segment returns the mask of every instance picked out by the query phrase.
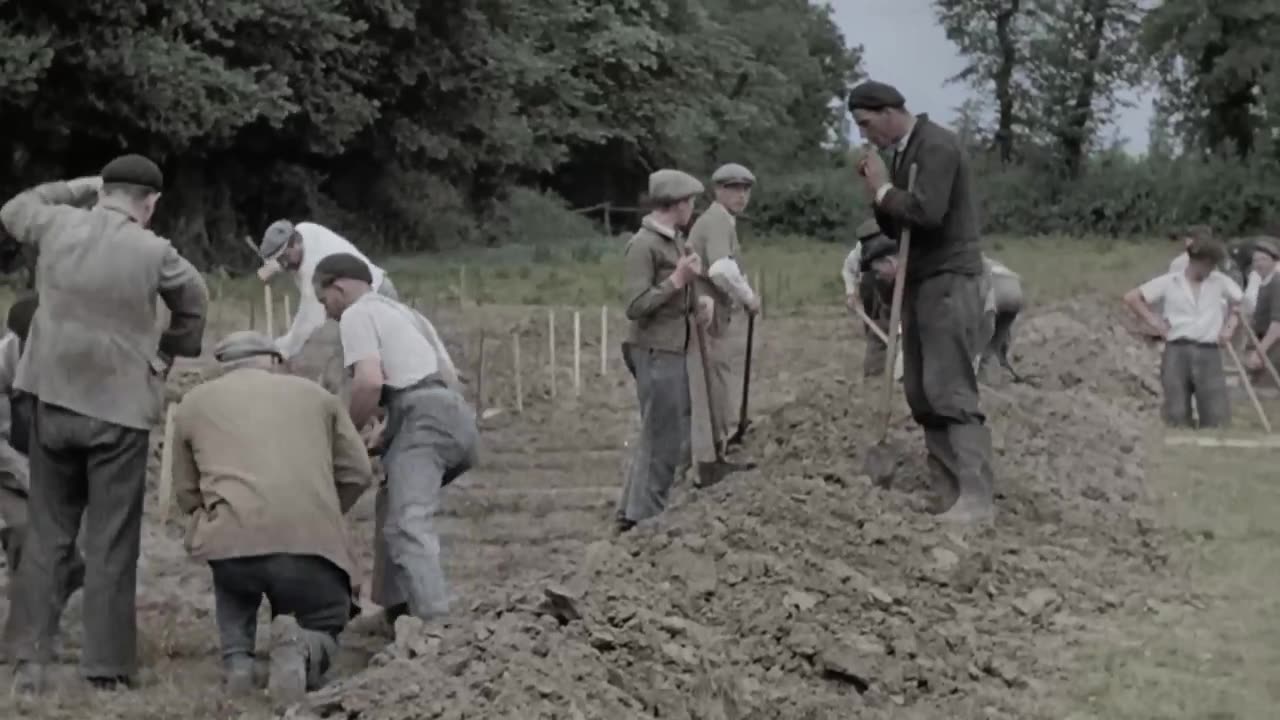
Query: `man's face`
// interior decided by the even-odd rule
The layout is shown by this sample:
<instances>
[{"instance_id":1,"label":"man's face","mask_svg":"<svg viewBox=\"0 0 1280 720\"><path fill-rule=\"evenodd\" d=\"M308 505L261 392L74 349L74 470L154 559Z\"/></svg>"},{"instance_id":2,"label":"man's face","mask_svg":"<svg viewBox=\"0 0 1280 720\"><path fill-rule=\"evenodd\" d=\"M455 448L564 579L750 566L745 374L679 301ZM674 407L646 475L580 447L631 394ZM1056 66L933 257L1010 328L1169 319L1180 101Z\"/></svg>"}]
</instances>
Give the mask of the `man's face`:
<instances>
[{"instance_id":1,"label":"man's face","mask_svg":"<svg viewBox=\"0 0 1280 720\"><path fill-rule=\"evenodd\" d=\"M301 265L304 255L302 242L299 236L295 234L277 259L283 268L290 271L296 271Z\"/></svg>"},{"instance_id":2,"label":"man's face","mask_svg":"<svg viewBox=\"0 0 1280 720\"><path fill-rule=\"evenodd\" d=\"M895 134L896 124L894 114L888 110L869 110L857 109L853 111L853 116L864 140L871 143L880 149L888 148L896 142Z\"/></svg>"},{"instance_id":3,"label":"man's face","mask_svg":"<svg viewBox=\"0 0 1280 720\"><path fill-rule=\"evenodd\" d=\"M1272 256L1264 252L1259 251L1252 254L1252 269L1257 271L1260 276L1266 276L1270 274L1275 267L1276 261Z\"/></svg>"},{"instance_id":4,"label":"man's face","mask_svg":"<svg viewBox=\"0 0 1280 720\"><path fill-rule=\"evenodd\" d=\"M872 269L876 273L876 277L882 281L892 282L896 279L897 269L897 259L891 255L874 260L872 263Z\"/></svg>"},{"instance_id":5,"label":"man's face","mask_svg":"<svg viewBox=\"0 0 1280 720\"><path fill-rule=\"evenodd\" d=\"M716 200L735 216L742 213L749 204L752 186L744 184L734 184L730 185L721 185L716 188Z\"/></svg>"},{"instance_id":6,"label":"man's face","mask_svg":"<svg viewBox=\"0 0 1280 720\"><path fill-rule=\"evenodd\" d=\"M1192 258L1188 264L1188 272L1192 278L1198 281L1204 280L1212 273L1215 268L1213 263L1209 260L1201 258Z\"/></svg>"},{"instance_id":7,"label":"man's face","mask_svg":"<svg viewBox=\"0 0 1280 720\"><path fill-rule=\"evenodd\" d=\"M317 298L324 308L327 316L332 319L339 320L342 314L350 304L346 290L341 281L331 281L326 284L317 282L316 289Z\"/></svg>"},{"instance_id":8,"label":"man's face","mask_svg":"<svg viewBox=\"0 0 1280 720\"><path fill-rule=\"evenodd\" d=\"M681 228L686 227L691 221L695 206L696 198L690 197L676 204L674 208L677 224Z\"/></svg>"}]
</instances>

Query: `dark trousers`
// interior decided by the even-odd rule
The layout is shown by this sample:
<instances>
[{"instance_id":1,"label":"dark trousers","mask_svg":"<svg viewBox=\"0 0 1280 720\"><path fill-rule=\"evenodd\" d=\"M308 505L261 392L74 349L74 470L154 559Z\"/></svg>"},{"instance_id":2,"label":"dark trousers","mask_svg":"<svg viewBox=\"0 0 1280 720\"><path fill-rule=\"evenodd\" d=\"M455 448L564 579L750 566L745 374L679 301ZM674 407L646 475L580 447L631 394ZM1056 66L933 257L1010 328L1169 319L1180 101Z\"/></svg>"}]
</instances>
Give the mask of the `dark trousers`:
<instances>
[{"instance_id":1,"label":"dark trousers","mask_svg":"<svg viewBox=\"0 0 1280 720\"><path fill-rule=\"evenodd\" d=\"M71 585L78 552L76 539L83 519L85 536L84 631L81 671L88 678L117 678L133 676L137 669L136 578L150 433L96 419L53 405L37 403L32 424L30 462L29 530L19 571L22 626L15 631L13 641L15 660L43 663L51 662L66 588Z\"/></svg>"},{"instance_id":2,"label":"dark trousers","mask_svg":"<svg viewBox=\"0 0 1280 720\"><path fill-rule=\"evenodd\" d=\"M861 274L859 282L859 295L864 312L875 322L876 326L887 334L891 320L892 286L879 282L872 270ZM887 351L887 344L870 328L864 328L866 340L864 359L864 377L876 377L884 374Z\"/></svg>"},{"instance_id":3,"label":"dark trousers","mask_svg":"<svg viewBox=\"0 0 1280 720\"><path fill-rule=\"evenodd\" d=\"M284 554L265 555L211 561L216 608L216 616L224 667L251 662L254 655L258 610L263 596L267 598L272 616L293 615L304 633L308 647L308 677L317 679L326 672L337 646L336 639L349 620L351 607L350 581L347 574L327 559L316 556Z\"/></svg>"},{"instance_id":4,"label":"dark trousers","mask_svg":"<svg viewBox=\"0 0 1280 720\"><path fill-rule=\"evenodd\" d=\"M1163 392L1162 418L1167 425L1174 427L1225 427L1231 423L1229 396L1220 349L1216 343L1196 343L1184 340L1174 340L1166 343L1161 362L1161 380ZM1193 397L1197 422L1193 421L1192 403Z\"/></svg>"},{"instance_id":5,"label":"dark trousers","mask_svg":"<svg viewBox=\"0 0 1280 720\"><path fill-rule=\"evenodd\" d=\"M905 287L903 311L903 338L904 391L914 419L924 429L929 464L938 483L937 488L944 497L969 492L989 498L993 472L991 466L991 435L979 406L979 392L974 363L984 305L980 277L944 272Z\"/></svg>"}]
</instances>

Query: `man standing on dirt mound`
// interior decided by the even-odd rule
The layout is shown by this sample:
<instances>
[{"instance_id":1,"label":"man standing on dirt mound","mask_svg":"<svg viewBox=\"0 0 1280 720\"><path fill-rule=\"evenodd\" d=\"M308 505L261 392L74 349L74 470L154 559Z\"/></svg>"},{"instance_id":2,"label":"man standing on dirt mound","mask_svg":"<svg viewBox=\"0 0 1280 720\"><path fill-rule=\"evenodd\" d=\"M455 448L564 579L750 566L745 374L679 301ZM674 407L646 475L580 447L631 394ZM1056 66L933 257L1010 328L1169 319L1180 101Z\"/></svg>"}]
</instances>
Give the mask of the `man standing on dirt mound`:
<instances>
[{"instance_id":1,"label":"man standing on dirt mound","mask_svg":"<svg viewBox=\"0 0 1280 720\"><path fill-rule=\"evenodd\" d=\"M395 619L407 612L424 621L440 618L448 611L448 594L440 559L440 545L433 520L439 508L441 490L476 463L478 436L475 412L463 398L455 367L431 323L419 313L373 290L373 278L367 262L353 254L337 253L322 259L315 268L315 292L329 317L339 321L344 364L352 374L349 410L356 427L366 427L381 407L386 413L385 423L365 438L370 451L382 453L386 484L379 488L376 506L375 569L373 600L386 609L386 619L394 626Z\"/></svg>"},{"instance_id":2,"label":"man standing on dirt mound","mask_svg":"<svg viewBox=\"0 0 1280 720\"><path fill-rule=\"evenodd\" d=\"M74 561L76 538L84 515L86 574L84 592L85 613L81 673L95 686L109 690L130 684L137 669L136 590L150 430L159 422L165 382L173 357L200 355L208 301L204 279L166 240L147 229L164 183L160 169L144 156L126 155L107 163L99 177L44 184L15 197L0 209L0 220L16 239L38 248L37 291L40 299L13 386L35 397L30 442L30 528L20 570L23 625L14 638L16 688L27 691L43 690L45 666L52 661L66 574ZM157 324L157 295L171 311L168 329L162 332ZM97 196L93 209L79 207Z\"/></svg>"},{"instance_id":3,"label":"man standing on dirt mound","mask_svg":"<svg viewBox=\"0 0 1280 720\"><path fill-rule=\"evenodd\" d=\"M173 496L184 513L192 517L187 538L188 551L211 567L225 683L232 693L250 692L256 687L254 674L257 616L263 595L268 599L273 618L271 663L268 686L276 700L295 701L305 690L317 688L337 649L337 637L351 616L352 579L356 568L343 518L371 483L372 471L364 443L339 398L301 377L279 377L283 357L270 337L249 330L229 334L213 351L226 373L189 391L173 416Z\"/></svg>"},{"instance_id":4,"label":"man standing on dirt mound","mask_svg":"<svg viewBox=\"0 0 1280 720\"><path fill-rule=\"evenodd\" d=\"M626 245L624 267L624 305L629 324L628 336L622 347L624 361L636 384L642 422L617 508L618 530L623 531L664 511L678 468L687 462L690 433L690 391L687 357L691 343L696 344L689 316L695 314L704 328L711 323L715 302L698 281L702 268L699 255L689 251L679 230L691 220L695 200L704 190L702 183L685 172L662 168L649 177L648 197L653 209Z\"/></svg>"},{"instance_id":5,"label":"man standing on dirt mound","mask_svg":"<svg viewBox=\"0 0 1280 720\"><path fill-rule=\"evenodd\" d=\"M760 309L760 300L751 287L741 266L741 252L735 220L748 206L755 177L745 166L730 163L718 168L712 176L716 199L692 226L688 242L689 251L697 254L704 269L705 292L715 299L715 310L712 320L705 333L708 371L713 386L704 389L703 361L695 342L689 347L688 368L691 397L691 452L698 469L700 486L716 482L722 473L716 464L717 456L712 437L727 438L733 434L741 395L743 366L746 352L745 318L735 311L741 308L753 317ZM713 407L718 432L712 433L709 412Z\"/></svg>"},{"instance_id":6,"label":"man standing on dirt mound","mask_svg":"<svg viewBox=\"0 0 1280 720\"><path fill-rule=\"evenodd\" d=\"M294 223L284 219L273 222L266 230L257 250L264 263L257 273L263 282L269 282L279 271L294 273L299 296L297 311L287 332L276 341L292 372L314 380L318 377L325 388L341 396L347 387L341 361L341 350L336 323L328 323L324 309L316 298L313 283L315 268L320 261L333 254L344 253L358 257L369 266L375 291L392 299L399 299L396 289L384 271L371 262L346 239L326 227L310 222Z\"/></svg>"},{"instance_id":7,"label":"man standing on dirt mound","mask_svg":"<svg viewBox=\"0 0 1280 720\"><path fill-rule=\"evenodd\" d=\"M928 463L944 511L939 517L945 521L974 522L994 517L990 432L980 407L974 358L983 311L982 264L976 208L967 157L958 136L929 120L926 115L913 116L906 110L904 97L892 86L869 80L851 90L848 105L865 139L881 149L893 150L892 169L886 167L878 152L866 152L857 165L872 201L876 220L886 235L897 240L909 228L911 237L902 313L904 390L915 421L924 429ZM912 165L918 169L914 188L907 189Z\"/></svg>"}]
</instances>

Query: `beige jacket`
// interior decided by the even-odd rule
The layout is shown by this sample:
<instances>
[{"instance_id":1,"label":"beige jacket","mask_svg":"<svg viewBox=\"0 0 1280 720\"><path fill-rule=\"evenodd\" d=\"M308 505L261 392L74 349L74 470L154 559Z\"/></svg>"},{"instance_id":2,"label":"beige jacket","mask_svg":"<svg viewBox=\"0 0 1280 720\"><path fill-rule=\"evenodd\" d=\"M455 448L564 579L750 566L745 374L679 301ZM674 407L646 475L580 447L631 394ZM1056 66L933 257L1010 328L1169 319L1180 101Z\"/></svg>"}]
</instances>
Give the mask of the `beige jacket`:
<instances>
[{"instance_id":1,"label":"beige jacket","mask_svg":"<svg viewBox=\"0 0 1280 720\"><path fill-rule=\"evenodd\" d=\"M187 540L188 550L199 560L213 560L278 553L312 555L328 559L354 579L356 567L343 516L372 482L372 470L365 447L339 398L307 379L250 368L235 369L188 392L174 415L173 488L179 508L194 516Z\"/></svg>"},{"instance_id":2,"label":"beige jacket","mask_svg":"<svg viewBox=\"0 0 1280 720\"><path fill-rule=\"evenodd\" d=\"M724 335L737 301L730 293L710 281L706 276L714 263L727 258L737 262L741 271L741 251L734 218L724 206L717 202L712 204L696 221L690 231L688 244L691 251L700 255L704 276L698 279L699 289L708 293L715 299L715 310L713 322L709 330L712 335Z\"/></svg>"},{"instance_id":3,"label":"beige jacket","mask_svg":"<svg viewBox=\"0 0 1280 720\"><path fill-rule=\"evenodd\" d=\"M0 221L15 238L38 249L36 287L40 299L13 386L37 396L41 401L122 426L147 430L158 422L169 357L200 355L208 298L203 277L165 240L132 220L125 212L101 203L89 210L74 206L90 203L98 190L93 183L85 180L44 184L8 200L0 211ZM162 333L157 327L157 296L162 298L172 313L169 328Z\"/></svg>"}]
</instances>

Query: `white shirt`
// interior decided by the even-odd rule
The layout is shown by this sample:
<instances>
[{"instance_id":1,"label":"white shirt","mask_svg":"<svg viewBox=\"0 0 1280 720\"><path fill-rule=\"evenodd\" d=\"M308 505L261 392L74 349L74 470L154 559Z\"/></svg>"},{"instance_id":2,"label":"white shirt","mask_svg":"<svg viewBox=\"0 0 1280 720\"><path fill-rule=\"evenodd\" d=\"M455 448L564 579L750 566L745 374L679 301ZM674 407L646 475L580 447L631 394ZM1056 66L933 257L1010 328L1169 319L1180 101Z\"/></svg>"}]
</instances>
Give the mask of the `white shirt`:
<instances>
[{"instance_id":1,"label":"white shirt","mask_svg":"<svg viewBox=\"0 0 1280 720\"><path fill-rule=\"evenodd\" d=\"M843 263L841 273L845 286L846 296L856 293L861 272L861 265L862 245L861 241L857 241Z\"/></svg>"},{"instance_id":2,"label":"white shirt","mask_svg":"<svg viewBox=\"0 0 1280 720\"><path fill-rule=\"evenodd\" d=\"M370 261L349 241L325 227L314 223L304 222L295 226L295 230L302 236L303 258L295 276L299 297L297 312L287 333L276 340L277 346L286 359L291 358L300 352L312 333L324 325L327 316L315 293L313 282L316 267L323 258L333 254L348 253L357 256L369 265L373 281L372 286L376 292L385 277L385 272Z\"/></svg>"},{"instance_id":3,"label":"white shirt","mask_svg":"<svg viewBox=\"0 0 1280 720\"><path fill-rule=\"evenodd\" d=\"M448 382L456 381L456 370L433 326L426 318L407 306L371 291L365 294L344 311L340 321L340 331L345 367L350 367L362 360L378 357L383 372L385 385L395 388L406 388L437 372Z\"/></svg>"},{"instance_id":4,"label":"white shirt","mask_svg":"<svg viewBox=\"0 0 1280 720\"><path fill-rule=\"evenodd\" d=\"M915 122L914 118L905 135L895 144L895 153L893 157L893 164L896 165L898 156L906 150L915 127ZM885 196L893 186L892 181L886 183L876 190L875 203L880 204ZM890 166L890 174L891 176L895 168Z\"/></svg>"},{"instance_id":5,"label":"white shirt","mask_svg":"<svg viewBox=\"0 0 1280 720\"><path fill-rule=\"evenodd\" d=\"M1141 296L1149 304L1163 303L1162 314L1170 326L1168 340L1187 340L1201 343L1216 344L1227 317L1229 305L1242 302L1243 292L1235 281L1220 271L1214 270L1201 284L1198 297L1194 294L1185 273L1170 273L1149 281L1140 287Z\"/></svg>"},{"instance_id":6,"label":"white shirt","mask_svg":"<svg viewBox=\"0 0 1280 720\"><path fill-rule=\"evenodd\" d=\"M1169 267L1169 273L1181 273L1185 270L1189 263L1189 255L1185 252L1184 252L1172 260Z\"/></svg>"},{"instance_id":7,"label":"white shirt","mask_svg":"<svg viewBox=\"0 0 1280 720\"><path fill-rule=\"evenodd\" d=\"M1256 308L1259 292L1262 286L1270 282L1275 274L1274 272L1268 275L1265 279L1261 278L1258 272L1251 270L1246 280L1242 308L1247 315L1251 315Z\"/></svg>"}]
</instances>

